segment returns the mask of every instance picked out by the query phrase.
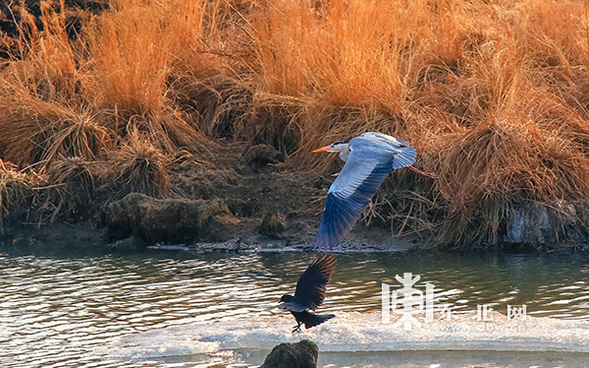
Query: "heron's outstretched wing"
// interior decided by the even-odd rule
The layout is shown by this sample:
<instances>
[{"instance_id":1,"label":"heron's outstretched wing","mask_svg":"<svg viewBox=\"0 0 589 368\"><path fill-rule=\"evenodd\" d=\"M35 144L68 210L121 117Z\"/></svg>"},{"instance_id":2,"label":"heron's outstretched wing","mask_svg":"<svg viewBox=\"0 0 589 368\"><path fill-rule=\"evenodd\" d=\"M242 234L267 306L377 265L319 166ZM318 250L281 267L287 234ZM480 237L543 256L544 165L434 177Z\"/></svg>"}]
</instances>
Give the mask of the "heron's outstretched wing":
<instances>
[{"instance_id":1,"label":"heron's outstretched wing","mask_svg":"<svg viewBox=\"0 0 589 368\"><path fill-rule=\"evenodd\" d=\"M361 133L361 137L367 138L373 142L377 142L379 141L386 145L391 145L397 148L402 147L409 147L409 143L407 141L388 135L378 132L366 132L362 134Z\"/></svg>"},{"instance_id":2,"label":"heron's outstretched wing","mask_svg":"<svg viewBox=\"0 0 589 368\"><path fill-rule=\"evenodd\" d=\"M392 169L393 165L393 153L389 150L376 145L361 136L350 141L350 155L342 170L330 188L326 200L322 219L314 249L319 250L329 250L336 246L344 235L350 230L360 217L364 209L368 204L370 200Z\"/></svg>"},{"instance_id":3,"label":"heron's outstretched wing","mask_svg":"<svg viewBox=\"0 0 589 368\"><path fill-rule=\"evenodd\" d=\"M365 132L361 136L378 146L380 146L393 152L394 152L393 157L392 169L396 169L410 166L415 162L416 156L416 151L407 141L384 134L377 132Z\"/></svg>"},{"instance_id":4,"label":"heron's outstretched wing","mask_svg":"<svg viewBox=\"0 0 589 368\"><path fill-rule=\"evenodd\" d=\"M314 309L321 305L324 299L326 288L326 286L334 271L337 263L336 257L330 254L321 257L312 262L306 270L301 275L297 283L296 290L294 296L299 303L299 304L303 304L309 309Z\"/></svg>"},{"instance_id":5,"label":"heron's outstretched wing","mask_svg":"<svg viewBox=\"0 0 589 368\"><path fill-rule=\"evenodd\" d=\"M414 147L400 147L398 153L393 156L393 160L392 167L394 169L411 166L415 162L416 156L416 152Z\"/></svg>"}]
</instances>

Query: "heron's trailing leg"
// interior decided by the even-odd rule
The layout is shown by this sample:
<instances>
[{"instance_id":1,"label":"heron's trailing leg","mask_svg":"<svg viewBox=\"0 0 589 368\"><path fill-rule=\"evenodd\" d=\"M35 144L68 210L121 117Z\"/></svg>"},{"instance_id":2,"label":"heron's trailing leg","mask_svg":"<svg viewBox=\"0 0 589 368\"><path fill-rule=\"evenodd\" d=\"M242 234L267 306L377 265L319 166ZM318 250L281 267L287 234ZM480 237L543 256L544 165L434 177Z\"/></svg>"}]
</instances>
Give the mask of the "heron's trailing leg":
<instances>
[{"instance_id":1,"label":"heron's trailing leg","mask_svg":"<svg viewBox=\"0 0 589 368\"><path fill-rule=\"evenodd\" d=\"M438 177L436 173L432 172L424 171L415 167L412 165L408 166L407 167L407 168L419 174L429 177L433 179L438 179Z\"/></svg>"}]
</instances>

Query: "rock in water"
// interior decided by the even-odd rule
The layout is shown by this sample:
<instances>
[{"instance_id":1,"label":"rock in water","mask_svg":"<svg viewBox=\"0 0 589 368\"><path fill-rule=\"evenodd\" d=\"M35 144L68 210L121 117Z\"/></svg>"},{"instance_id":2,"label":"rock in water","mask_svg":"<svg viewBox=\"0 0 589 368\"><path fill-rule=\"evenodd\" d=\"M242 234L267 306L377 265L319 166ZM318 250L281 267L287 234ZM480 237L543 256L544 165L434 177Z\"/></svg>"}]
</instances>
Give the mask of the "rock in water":
<instances>
[{"instance_id":1,"label":"rock in water","mask_svg":"<svg viewBox=\"0 0 589 368\"><path fill-rule=\"evenodd\" d=\"M316 368L318 353L318 349L315 343L308 340L302 340L297 343L282 343L274 347L260 368Z\"/></svg>"}]
</instances>

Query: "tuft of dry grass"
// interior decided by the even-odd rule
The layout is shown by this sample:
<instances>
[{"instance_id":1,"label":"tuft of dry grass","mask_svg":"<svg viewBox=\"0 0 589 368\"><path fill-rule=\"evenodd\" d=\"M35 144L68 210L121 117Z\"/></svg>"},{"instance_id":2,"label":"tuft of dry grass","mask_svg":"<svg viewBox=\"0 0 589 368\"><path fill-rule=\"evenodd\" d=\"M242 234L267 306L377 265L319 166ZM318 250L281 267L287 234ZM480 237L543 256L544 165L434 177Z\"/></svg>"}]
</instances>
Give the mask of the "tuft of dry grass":
<instances>
[{"instance_id":1,"label":"tuft of dry grass","mask_svg":"<svg viewBox=\"0 0 589 368\"><path fill-rule=\"evenodd\" d=\"M52 161L47 172L48 178L51 185L47 186L43 191L46 197L43 207L49 213L48 218L48 223L53 223L61 216L65 216L70 220L75 222L88 218L93 209L92 199L98 178L103 169L98 161L89 161L80 157L61 157Z\"/></svg>"},{"instance_id":2,"label":"tuft of dry grass","mask_svg":"<svg viewBox=\"0 0 589 368\"><path fill-rule=\"evenodd\" d=\"M154 146L148 138L137 130L135 130L128 134L127 139L119 149L111 151L107 153L108 165L104 175L105 180L112 182L120 190L126 192L138 192L154 196L163 196L169 193L170 187L170 168L171 158L165 154L158 148Z\"/></svg>"},{"instance_id":3,"label":"tuft of dry grass","mask_svg":"<svg viewBox=\"0 0 589 368\"><path fill-rule=\"evenodd\" d=\"M111 144L111 136L106 128L97 123L94 117L85 111L78 111L70 107L48 102L26 95L22 99L15 95L15 99L4 98L0 104L6 114L0 118L0 145L3 149L3 157L21 165L45 166L51 161L61 156L69 156L82 157L88 160L93 160L100 156L103 150ZM25 104L19 106L18 103L22 103L28 98Z\"/></svg>"},{"instance_id":4,"label":"tuft of dry grass","mask_svg":"<svg viewBox=\"0 0 589 368\"><path fill-rule=\"evenodd\" d=\"M0 160L0 232L3 233L4 229L2 225L3 221L8 215L11 209L19 206L29 199L35 196L33 189L45 183L47 180L46 174L39 173L32 169L18 170L17 166L7 161Z\"/></svg>"}]
</instances>

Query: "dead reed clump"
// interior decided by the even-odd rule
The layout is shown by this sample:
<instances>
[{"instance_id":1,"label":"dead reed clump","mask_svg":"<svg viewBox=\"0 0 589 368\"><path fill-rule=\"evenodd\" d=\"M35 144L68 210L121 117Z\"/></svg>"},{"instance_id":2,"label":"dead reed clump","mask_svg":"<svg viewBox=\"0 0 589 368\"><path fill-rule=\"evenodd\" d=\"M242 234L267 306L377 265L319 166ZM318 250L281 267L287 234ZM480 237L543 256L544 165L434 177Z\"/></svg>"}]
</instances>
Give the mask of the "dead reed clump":
<instances>
[{"instance_id":1,"label":"dead reed clump","mask_svg":"<svg viewBox=\"0 0 589 368\"><path fill-rule=\"evenodd\" d=\"M197 126L199 131L208 137L234 139L243 138L246 134L253 106L253 95L251 90L243 83L224 76L216 76L204 79L200 79L193 75L177 76L171 87L171 94L180 111L187 117L187 121L191 121L193 125Z\"/></svg>"},{"instance_id":2,"label":"dead reed clump","mask_svg":"<svg viewBox=\"0 0 589 368\"><path fill-rule=\"evenodd\" d=\"M92 214L94 209L93 198L94 191L99 176L103 169L98 161L87 161L86 159L78 157L61 157L52 161L47 172L50 184L44 190L45 197L44 210L49 213L47 222L52 223L61 217L65 217L68 221L75 222L86 219Z\"/></svg>"},{"instance_id":3,"label":"dead reed clump","mask_svg":"<svg viewBox=\"0 0 589 368\"><path fill-rule=\"evenodd\" d=\"M259 106L253 110L251 119L256 122L250 122L247 133L253 145L263 144L267 144L272 146L284 154L289 155L297 151L302 137L301 127L304 111L301 107L296 105L291 100L291 105L281 106L279 104L273 105L267 104Z\"/></svg>"},{"instance_id":4,"label":"dead reed clump","mask_svg":"<svg viewBox=\"0 0 589 368\"><path fill-rule=\"evenodd\" d=\"M170 39L167 43L174 56L168 80L168 97L184 115L185 120L198 131L209 137L235 139L244 137L251 113L253 92L246 60L250 60L255 56L252 39L246 28L248 23L247 15L255 8L259 6L255 0L237 0L206 2L197 4L179 0L170 2L173 6L170 13Z\"/></svg>"},{"instance_id":5,"label":"dead reed clump","mask_svg":"<svg viewBox=\"0 0 589 368\"><path fill-rule=\"evenodd\" d=\"M257 81L259 90L271 94L297 97L312 96L337 105L366 106L385 103L390 107L400 107L404 94L400 56L409 40L411 28L408 23L414 24L416 17L406 17L394 4L359 0L320 2L321 8L316 7L317 2L276 0L251 15L251 33L256 42L257 68Z\"/></svg>"},{"instance_id":6,"label":"dead reed clump","mask_svg":"<svg viewBox=\"0 0 589 368\"><path fill-rule=\"evenodd\" d=\"M159 24L162 20L161 9L139 1L120 1L112 4L115 11L102 14L95 19L94 23L87 25L86 38L89 45L91 68L91 77L88 81L88 92L95 106L119 111L128 115L124 121L128 121L128 116L160 113L165 107L165 80L169 71L171 56L166 51Z\"/></svg>"},{"instance_id":7,"label":"dead reed clump","mask_svg":"<svg viewBox=\"0 0 589 368\"><path fill-rule=\"evenodd\" d=\"M99 124L86 112L79 112L73 109L58 104L45 102L41 100L31 98L21 106L9 104L9 99L0 100L0 107L7 113L0 118L0 145L3 149L3 157L21 165L45 166L50 162L60 156L82 157L88 160L93 160L99 157L102 153L111 143L111 137L107 129Z\"/></svg>"},{"instance_id":8,"label":"dead reed clump","mask_svg":"<svg viewBox=\"0 0 589 368\"><path fill-rule=\"evenodd\" d=\"M34 169L28 169L18 170L17 166L9 162L0 159L0 232L4 233L4 228L2 224L5 218L10 214L11 210L30 200L37 195L33 189L40 186L48 180L45 174L36 172Z\"/></svg>"},{"instance_id":9,"label":"dead reed clump","mask_svg":"<svg viewBox=\"0 0 589 368\"><path fill-rule=\"evenodd\" d=\"M79 56L69 40L65 27L63 3L59 13L48 5L41 2L42 13L39 19L42 23L42 32L24 9L21 15L25 18L19 42L21 50L19 57L8 61L0 74L0 108L3 112L0 116L0 144L2 157L21 165L46 166L50 161L60 156L82 157L88 160L96 159L110 142L111 138L107 129L96 121L96 116L81 95L81 73L78 68Z\"/></svg>"},{"instance_id":10,"label":"dead reed clump","mask_svg":"<svg viewBox=\"0 0 589 368\"><path fill-rule=\"evenodd\" d=\"M441 223L440 236L441 243L458 245L477 244L498 245L503 241L502 234L506 234L509 215L527 203L538 202L551 206L563 202L586 201L589 188L589 160L583 155L576 151L570 141L544 129L528 117L519 115L499 120L485 126L480 126L464 134L449 136L440 144L448 148L441 152L436 163L439 175L438 188L448 208L447 218Z\"/></svg>"},{"instance_id":11,"label":"dead reed clump","mask_svg":"<svg viewBox=\"0 0 589 368\"><path fill-rule=\"evenodd\" d=\"M111 111L110 118L106 119L105 124L118 135L124 138L129 130L127 124L131 122L141 130L152 136L157 136L159 140L151 140L154 144L168 153L174 152L177 147L195 144L201 136L179 111L171 99L169 82L173 73L174 64L179 63L186 54L183 49L191 50L195 47L194 43L201 39L202 7L201 2L179 1L153 2L138 0L121 0L112 2L112 12L108 12L96 17L95 22L88 24L85 30L90 53L88 77L85 85L88 98L96 108ZM141 120L141 126L137 125L136 120Z\"/></svg>"},{"instance_id":12,"label":"dead reed clump","mask_svg":"<svg viewBox=\"0 0 589 368\"><path fill-rule=\"evenodd\" d=\"M112 183L119 191L124 193L137 192L153 196L164 196L170 192L170 168L171 158L156 147L151 142L147 137L135 129L127 136L127 140L123 142L120 148L111 151L107 153L108 165L104 174L104 179Z\"/></svg>"}]
</instances>

